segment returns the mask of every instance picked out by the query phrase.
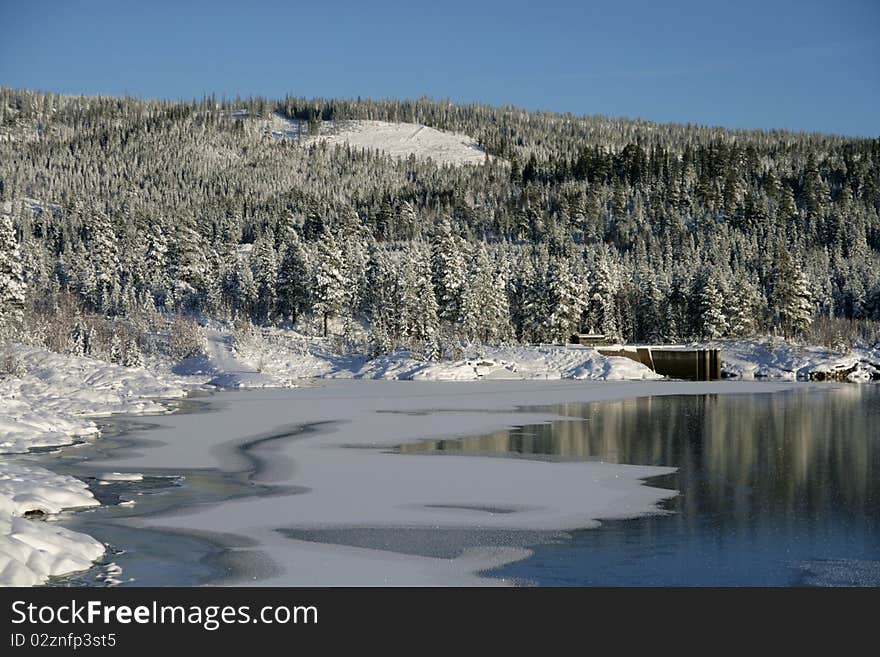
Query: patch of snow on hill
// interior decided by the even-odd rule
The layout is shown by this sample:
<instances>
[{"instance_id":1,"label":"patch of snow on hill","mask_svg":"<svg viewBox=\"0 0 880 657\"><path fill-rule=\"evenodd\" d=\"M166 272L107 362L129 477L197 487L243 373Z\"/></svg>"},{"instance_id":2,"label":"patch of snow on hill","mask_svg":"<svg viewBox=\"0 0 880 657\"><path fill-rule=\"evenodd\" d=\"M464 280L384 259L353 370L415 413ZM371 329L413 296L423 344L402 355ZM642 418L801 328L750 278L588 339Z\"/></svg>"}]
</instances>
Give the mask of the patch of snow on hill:
<instances>
[{"instance_id":1,"label":"patch of snow on hill","mask_svg":"<svg viewBox=\"0 0 880 657\"><path fill-rule=\"evenodd\" d=\"M406 158L412 155L420 159L430 158L440 164L482 164L487 156L485 152L474 139L466 135L443 131L419 124L361 120L336 123L331 133L310 138L311 142L324 141L330 145L347 144L351 147L382 151L394 157Z\"/></svg>"}]
</instances>

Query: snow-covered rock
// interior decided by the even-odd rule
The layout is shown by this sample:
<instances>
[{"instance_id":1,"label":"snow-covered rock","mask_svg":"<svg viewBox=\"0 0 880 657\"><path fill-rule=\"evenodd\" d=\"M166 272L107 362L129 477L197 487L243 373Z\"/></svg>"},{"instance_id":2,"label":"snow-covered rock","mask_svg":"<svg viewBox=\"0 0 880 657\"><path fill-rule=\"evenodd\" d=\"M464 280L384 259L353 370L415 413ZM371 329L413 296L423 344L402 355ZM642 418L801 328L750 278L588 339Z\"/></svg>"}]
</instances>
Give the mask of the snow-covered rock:
<instances>
[{"instance_id":1,"label":"snow-covered rock","mask_svg":"<svg viewBox=\"0 0 880 657\"><path fill-rule=\"evenodd\" d=\"M162 413L167 410L153 398L181 397L187 392L184 382L177 377L152 373L142 368L126 368L87 358L67 356L24 345L7 345L3 351L6 356L13 352L23 371L23 375L0 379L0 454L25 452L36 447L51 447L70 444L78 437L96 435L99 431L91 417L119 413ZM85 569L104 552L104 545L88 536L54 525L50 517L66 509L94 506L98 504L84 483L72 477L56 474L37 466L21 464L0 456L0 585L30 586L46 582L48 578ZM24 514L49 516L50 521L31 519Z\"/></svg>"}]
</instances>

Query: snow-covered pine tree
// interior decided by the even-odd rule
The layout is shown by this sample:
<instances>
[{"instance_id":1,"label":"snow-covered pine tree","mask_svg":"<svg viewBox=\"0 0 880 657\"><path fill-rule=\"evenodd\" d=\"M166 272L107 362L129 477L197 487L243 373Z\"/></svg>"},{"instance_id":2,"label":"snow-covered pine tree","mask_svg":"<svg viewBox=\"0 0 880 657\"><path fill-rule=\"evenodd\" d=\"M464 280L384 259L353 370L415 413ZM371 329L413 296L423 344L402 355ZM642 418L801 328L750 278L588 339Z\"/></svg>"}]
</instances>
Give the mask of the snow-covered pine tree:
<instances>
[{"instance_id":1,"label":"snow-covered pine tree","mask_svg":"<svg viewBox=\"0 0 880 657\"><path fill-rule=\"evenodd\" d=\"M697 306L698 314L697 320L701 337L712 339L720 337L727 333L729 326L724 311L724 299L713 276L707 272L701 278L698 294L698 302Z\"/></svg>"},{"instance_id":2,"label":"snow-covered pine tree","mask_svg":"<svg viewBox=\"0 0 880 657\"><path fill-rule=\"evenodd\" d=\"M776 258L774 281L773 300L777 315L777 325L785 337L793 337L801 334L809 328L813 321L815 312L808 279L797 265L793 257L785 250L780 250Z\"/></svg>"},{"instance_id":3,"label":"snow-covered pine tree","mask_svg":"<svg viewBox=\"0 0 880 657\"><path fill-rule=\"evenodd\" d=\"M26 286L22 268L20 249L13 226L12 217L8 214L0 213L0 329L11 326L21 320L25 306L26 292Z\"/></svg>"},{"instance_id":4,"label":"snow-covered pine tree","mask_svg":"<svg viewBox=\"0 0 880 657\"><path fill-rule=\"evenodd\" d=\"M522 339L529 342L545 342L550 339L547 331L546 318L550 311L550 298L548 286L549 255L546 246L542 244L539 248L535 249L527 267L524 271L521 314L522 320Z\"/></svg>"},{"instance_id":5,"label":"snow-covered pine tree","mask_svg":"<svg viewBox=\"0 0 880 657\"><path fill-rule=\"evenodd\" d=\"M621 338L617 316L616 287L606 258L602 257L597 264L590 278L592 284L589 296L588 316L591 330L598 331L610 339L615 340Z\"/></svg>"},{"instance_id":6,"label":"snow-covered pine tree","mask_svg":"<svg viewBox=\"0 0 880 657\"><path fill-rule=\"evenodd\" d=\"M367 268L374 240L368 229L362 225L358 213L352 208L348 208L342 213L339 228L336 233L337 242L342 250L342 256L345 267L343 274L347 282L344 306L353 314L362 304L367 291Z\"/></svg>"},{"instance_id":7,"label":"snow-covered pine tree","mask_svg":"<svg viewBox=\"0 0 880 657\"><path fill-rule=\"evenodd\" d=\"M439 329L438 308L431 276L431 253L427 248L418 247L412 259L413 266L408 297L409 301L407 315L409 319L407 326L410 339L422 345L426 354L430 359L439 356L439 346L438 339Z\"/></svg>"},{"instance_id":8,"label":"snow-covered pine tree","mask_svg":"<svg viewBox=\"0 0 880 657\"><path fill-rule=\"evenodd\" d=\"M406 289L407 269L412 265L408 262L396 263L386 248L376 248L371 255L370 278L371 293L369 310L370 330L372 349L375 354L387 353L401 344L406 330L410 323L410 297Z\"/></svg>"},{"instance_id":9,"label":"snow-covered pine tree","mask_svg":"<svg viewBox=\"0 0 880 657\"><path fill-rule=\"evenodd\" d=\"M431 238L432 262L432 279L437 299L439 320L448 324L460 324L462 320L462 304L467 285L467 270L464 252L466 246L461 238L453 234L448 217L445 217L435 225Z\"/></svg>"},{"instance_id":10,"label":"snow-covered pine tree","mask_svg":"<svg viewBox=\"0 0 880 657\"><path fill-rule=\"evenodd\" d=\"M348 282L345 277L346 266L343 260L342 250L339 246L336 239L331 231L325 230L318 239L315 263L312 310L322 319L323 327L323 336L327 336L329 319L338 315L342 310L348 294Z\"/></svg>"},{"instance_id":11,"label":"snow-covered pine tree","mask_svg":"<svg viewBox=\"0 0 880 657\"><path fill-rule=\"evenodd\" d=\"M749 337L755 334L758 324L756 315L759 302L758 290L744 274L736 278L728 306L729 310L729 332L732 336L741 337Z\"/></svg>"},{"instance_id":12,"label":"snow-covered pine tree","mask_svg":"<svg viewBox=\"0 0 880 657\"><path fill-rule=\"evenodd\" d=\"M661 311L664 299L663 295L658 284L657 278L652 271L644 268L639 271L637 282L637 288L639 292L636 323L640 340L648 343L658 343L663 341L664 335L661 316Z\"/></svg>"},{"instance_id":13,"label":"snow-covered pine tree","mask_svg":"<svg viewBox=\"0 0 880 657\"><path fill-rule=\"evenodd\" d=\"M555 342L567 342L569 337L580 330L581 321L585 307L585 297L582 283L572 269L572 264L568 258L563 256L559 256L551 259L546 281L548 301L545 323L547 338Z\"/></svg>"},{"instance_id":14,"label":"snow-covered pine tree","mask_svg":"<svg viewBox=\"0 0 880 657\"><path fill-rule=\"evenodd\" d=\"M462 298L461 315L462 331L467 338L473 340L487 341L492 329L488 318L484 312L485 305L491 293L491 289L494 284L493 275L493 268L488 256L485 244L481 243L476 249L469 269L467 285Z\"/></svg>"},{"instance_id":15,"label":"snow-covered pine tree","mask_svg":"<svg viewBox=\"0 0 880 657\"><path fill-rule=\"evenodd\" d=\"M310 281L308 255L296 231L289 231L287 238L287 245L278 272L277 286L278 304L279 312L295 324L301 313L308 312Z\"/></svg>"},{"instance_id":16,"label":"snow-covered pine tree","mask_svg":"<svg viewBox=\"0 0 880 657\"><path fill-rule=\"evenodd\" d=\"M168 287L168 275L167 271L168 263L167 257L169 248L167 236L160 221L154 221L149 226L146 232L146 252L144 258L144 276L156 301L163 305Z\"/></svg>"},{"instance_id":17,"label":"snow-covered pine tree","mask_svg":"<svg viewBox=\"0 0 880 657\"><path fill-rule=\"evenodd\" d=\"M109 356L110 362L117 364L122 364L123 358L123 342L118 333L114 331L111 338Z\"/></svg>"},{"instance_id":18,"label":"snow-covered pine tree","mask_svg":"<svg viewBox=\"0 0 880 657\"><path fill-rule=\"evenodd\" d=\"M278 276L278 262L274 244L274 232L269 229L255 241L251 256L251 267L255 284L256 298L252 313L252 320L259 324L264 323L272 318L275 312L276 302L276 287Z\"/></svg>"},{"instance_id":19,"label":"snow-covered pine tree","mask_svg":"<svg viewBox=\"0 0 880 657\"><path fill-rule=\"evenodd\" d=\"M89 340L89 329L80 316L75 320L68 334L67 347L67 353L74 356L84 356L90 351Z\"/></svg>"},{"instance_id":20,"label":"snow-covered pine tree","mask_svg":"<svg viewBox=\"0 0 880 657\"><path fill-rule=\"evenodd\" d=\"M204 280L209 274L209 267L204 248L204 242L195 226L195 220L191 218L185 218L178 226L171 259L171 267L174 273L173 282L174 294L178 304L182 303L186 306L198 306L199 296L204 286Z\"/></svg>"},{"instance_id":21,"label":"snow-covered pine tree","mask_svg":"<svg viewBox=\"0 0 880 657\"><path fill-rule=\"evenodd\" d=\"M126 367L139 367L143 365L143 355L138 344L136 339L133 337L129 337L125 344L124 354L122 364Z\"/></svg>"},{"instance_id":22,"label":"snow-covered pine tree","mask_svg":"<svg viewBox=\"0 0 880 657\"><path fill-rule=\"evenodd\" d=\"M117 236L110 220L104 212L99 210L93 210L89 216L86 224L88 233L88 252L95 276L96 292L96 303L99 308L108 311L112 311L112 304L110 298L111 287L118 281L120 262L119 258Z\"/></svg>"},{"instance_id":23,"label":"snow-covered pine tree","mask_svg":"<svg viewBox=\"0 0 880 657\"><path fill-rule=\"evenodd\" d=\"M489 289L489 293L485 301L484 312L486 316L486 323L489 328L485 340L491 343L509 340L512 335L511 314L509 300L509 285L508 272L503 258L496 257L493 273L493 283Z\"/></svg>"}]
</instances>

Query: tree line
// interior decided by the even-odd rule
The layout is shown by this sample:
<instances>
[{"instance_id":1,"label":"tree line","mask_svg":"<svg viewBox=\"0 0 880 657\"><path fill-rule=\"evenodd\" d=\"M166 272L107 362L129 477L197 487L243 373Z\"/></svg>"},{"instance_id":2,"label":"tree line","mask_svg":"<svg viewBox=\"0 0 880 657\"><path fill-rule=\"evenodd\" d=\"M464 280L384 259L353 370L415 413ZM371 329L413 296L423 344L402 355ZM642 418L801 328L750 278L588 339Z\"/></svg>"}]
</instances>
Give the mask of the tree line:
<instances>
[{"instance_id":1,"label":"tree line","mask_svg":"<svg viewBox=\"0 0 880 657\"><path fill-rule=\"evenodd\" d=\"M449 341L532 342L560 341L577 331L596 331L624 341L654 342L771 333L799 336L818 318L873 322L880 318L880 140L785 132L743 131L564 115L428 100L407 101L204 98L190 103L43 94L0 88L0 198L5 208L0 229L0 313L11 323L31 307L50 313L67 294L86 312L121 318L140 312L169 312L229 319L244 316L256 323L308 323L320 334L338 319L365 323L377 354L403 345L435 356ZM481 165L441 166L429 160L391 158L381 152L273 137L267 127L272 114L311 124L314 133L324 124L359 119L410 121L472 135L492 156Z\"/></svg>"}]
</instances>

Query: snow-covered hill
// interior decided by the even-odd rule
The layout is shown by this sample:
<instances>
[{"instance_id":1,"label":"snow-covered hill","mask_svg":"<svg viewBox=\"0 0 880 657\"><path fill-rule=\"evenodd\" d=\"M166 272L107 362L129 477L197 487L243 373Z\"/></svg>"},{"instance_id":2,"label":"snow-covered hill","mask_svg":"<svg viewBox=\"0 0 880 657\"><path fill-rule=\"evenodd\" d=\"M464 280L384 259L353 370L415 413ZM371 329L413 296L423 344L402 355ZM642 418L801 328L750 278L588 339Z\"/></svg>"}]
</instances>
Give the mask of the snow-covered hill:
<instances>
[{"instance_id":1,"label":"snow-covered hill","mask_svg":"<svg viewBox=\"0 0 880 657\"><path fill-rule=\"evenodd\" d=\"M437 163L458 165L483 163L487 155L474 139L466 135L443 131L422 125L410 123L395 123L380 121L349 121L333 125L325 134L309 138L310 142L325 141L331 145L344 143L356 148L379 150L400 158L406 158L412 155L420 159L431 159Z\"/></svg>"}]
</instances>

